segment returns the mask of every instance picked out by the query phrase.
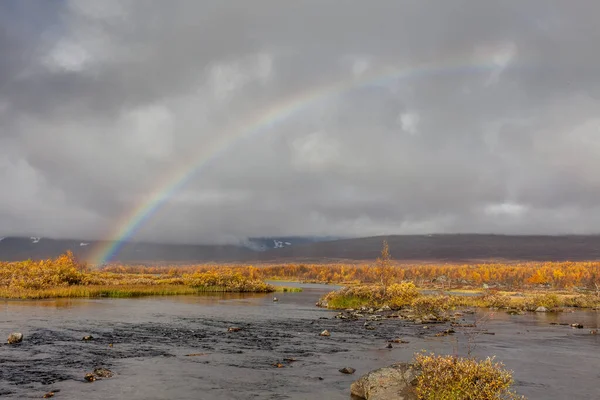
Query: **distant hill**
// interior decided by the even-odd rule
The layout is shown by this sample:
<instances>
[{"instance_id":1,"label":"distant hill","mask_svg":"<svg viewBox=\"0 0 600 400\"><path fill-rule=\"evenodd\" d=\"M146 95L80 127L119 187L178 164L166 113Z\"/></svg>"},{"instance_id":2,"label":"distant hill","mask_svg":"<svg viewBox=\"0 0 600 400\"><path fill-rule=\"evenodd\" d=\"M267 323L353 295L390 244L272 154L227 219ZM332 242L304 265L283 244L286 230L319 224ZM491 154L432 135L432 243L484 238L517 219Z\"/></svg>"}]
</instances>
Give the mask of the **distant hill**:
<instances>
[{"instance_id":1,"label":"distant hill","mask_svg":"<svg viewBox=\"0 0 600 400\"><path fill-rule=\"evenodd\" d=\"M281 261L296 260L309 260L314 261L326 259L335 260L373 260L379 256L383 240L387 239L393 259L401 261L463 262L496 260L533 261L590 260L600 260L600 235L529 236L490 235L474 234L435 234L431 235L404 235L371 237L323 242L281 249L277 253L271 252L262 253L259 257L260 260L276 259Z\"/></svg>"},{"instance_id":2,"label":"distant hill","mask_svg":"<svg viewBox=\"0 0 600 400\"><path fill-rule=\"evenodd\" d=\"M273 250L280 250L284 248L302 244L311 244L321 241L333 239L328 237L262 237L258 238L250 238L237 245L207 245L167 244L140 242L131 242L124 244L115 259L122 262L179 262L213 262L252 261L258 259L259 254ZM37 260L56 257L68 250L72 251L78 258L89 261L95 249L108 247L110 242L57 239L38 237L2 237L0 241L0 261L13 261L29 259Z\"/></svg>"},{"instance_id":3,"label":"distant hill","mask_svg":"<svg viewBox=\"0 0 600 400\"><path fill-rule=\"evenodd\" d=\"M462 234L385 236L347 239L300 237L266 238L252 238L239 245L185 245L127 242L116 257L116 261L148 263L159 262L187 263L202 262L317 262L338 261L359 261L374 260L379 254L383 239L388 241L392 257L396 260L410 262L449 262L500 261L527 261L600 260L600 235L546 236L518 236ZM56 257L68 250L73 251L76 256L87 261L94 249L101 245L107 246L107 242L50 239L37 237L25 238L8 237L0 239L0 260L7 261Z\"/></svg>"}]
</instances>

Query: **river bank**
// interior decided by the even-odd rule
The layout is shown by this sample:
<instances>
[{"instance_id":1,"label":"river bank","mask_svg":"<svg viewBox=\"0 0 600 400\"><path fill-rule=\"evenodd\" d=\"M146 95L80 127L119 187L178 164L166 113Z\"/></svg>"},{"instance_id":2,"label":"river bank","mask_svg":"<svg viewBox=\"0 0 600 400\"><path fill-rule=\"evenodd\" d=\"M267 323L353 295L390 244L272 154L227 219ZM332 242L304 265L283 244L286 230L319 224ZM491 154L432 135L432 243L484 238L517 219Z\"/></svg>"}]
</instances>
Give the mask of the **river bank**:
<instances>
[{"instance_id":1,"label":"river bank","mask_svg":"<svg viewBox=\"0 0 600 400\"><path fill-rule=\"evenodd\" d=\"M425 349L441 354L466 353L468 335L458 328L454 334L436 336L450 328L449 324L431 324L428 329L411 321L392 319L370 323L375 329L366 329L364 320L343 320L336 318L337 312L315 307L315 301L333 288L325 285L300 285L304 292L278 294L279 302L272 302L272 295L258 294L217 293L198 296L153 297L130 299L69 299L26 301L13 300L0 302L0 334L6 336L13 330L22 330L25 339L19 346L1 346L0 388L5 399L38 398L50 390L60 390L55 397L68 400L117 398L140 399L253 399L348 399L350 384L365 372L397 362L411 360L415 352ZM491 333L476 336L474 353L484 357L494 354L514 372L516 390L530 399L587 399L596 397L599 336L590 336L588 330L600 326L600 313L583 311L572 313L529 313L520 316L481 311L461 317L465 325L485 318L481 327ZM113 378L87 383L82 377L97 367L108 368L116 373ZM353 375L341 374L338 369L351 366L357 370ZM561 324L580 323L585 329L575 329ZM406 343L392 343L392 349L387 348L388 340L401 339ZM318 336L325 328L331 332L331 337ZM231 326L242 328L236 332L227 332ZM93 335L93 340L81 341L85 335ZM272 364L282 363L281 369Z\"/></svg>"}]
</instances>

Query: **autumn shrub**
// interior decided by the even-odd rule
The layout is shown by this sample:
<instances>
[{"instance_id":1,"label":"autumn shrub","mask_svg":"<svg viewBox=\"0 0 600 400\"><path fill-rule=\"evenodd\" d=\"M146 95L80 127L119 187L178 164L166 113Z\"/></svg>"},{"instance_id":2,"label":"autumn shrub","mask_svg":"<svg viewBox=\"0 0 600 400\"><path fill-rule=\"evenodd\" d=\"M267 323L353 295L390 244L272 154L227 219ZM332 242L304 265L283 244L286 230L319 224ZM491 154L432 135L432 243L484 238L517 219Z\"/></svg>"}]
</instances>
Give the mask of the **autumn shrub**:
<instances>
[{"instance_id":1,"label":"autumn shrub","mask_svg":"<svg viewBox=\"0 0 600 400\"><path fill-rule=\"evenodd\" d=\"M451 296L439 295L429 295L425 296L421 296L414 299L411 303L411 307L417 316L425 316L431 314L435 316L439 316L451 309L455 307Z\"/></svg>"},{"instance_id":2,"label":"autumn shrub","mask_svg":"<svg viewBox=\"0 0 600 400\"><path fill-rule=\"evenodd\" d=\"M393 309L397 309L410 304L416 298L421 296L415 285L411 282L394 283L390 286L374 285L370 285L348 286L331 292L324 296L322 300L328 303L328 307L336 309L351 308L358 308L363 306L374 307L381 307L386 305Z\"/></svg>"},{"instance_id":3,"label":"autumn shrub","mask_svg":"<svg viewBox=\"0 0 600 400\"><path fill-rule=\"evenodd\" d=\"M225 291L246 292L269 292L274 291L274 287L258 279L250 279L238 272L230 270L213 270L215 271L197 272L190 274L183 274L182 281L187 285L196 288L221 288Z\"/></svg>"},{"instance_id":4,"label":"autumn shrub","mask_svg":"<svg viewBox=\"0 0 600 400\"><path fill-rule=\"evenodd\" d=\"M238 269L215 267L181 275L177 269L165 270L161 273L151 273L146 269L136 269L136 273L130 273L127 267L91 270L86 264L78 262L70 251L56 258L40 261L0 262L0 297L5 298L91 297L128 297L145 295L192 294L211 291L228 292L271 292L277 290L293 291L298 289L275 287L266 283L253 273L252 268Z\"/></svg>"},{"instance_id":5,"label":"autumn shrub","mask_svg":"<svg viewBox=\"0 0 600 400\"><path fill-rule=\"evenodd\" d=\"M544 307L548 309L551 309L559 307L564 304L564 303L558 295L551 293L544 294L540 294L527 297L522 300L523 307L527 310L533 311L539 307Z\"/></svg>"},{"instance_id":6,"label":"autumn shrub","mask_svg":"<svg viewBox=\"0 0 600 400\"><path fill-rule=\"evenodd\" d=\"M66 286L86 283L86 275L88 271L86 265L78 262L70 251L54 259L44 260L36 262L31 260L20 262L0 263L0 287L28 289L41 289L51 287Z\"/></svg>"},{"instance_id":7,"label":"autumn shrub","mask_svg":"<svg viewBox=\"0 0 600 400\"><path fill-rule=\"evenodd\" d=\"M506 369L502 363L494 362L494 358L487 358L481 361L471 358L463 358L454 356L419 353L415 355L415 366L422 372L417 379L416 391L418 398L422 400L503 400L524 399L509 389L513 383L512 372Z\"/></svg>"},{"instance_id":8,"label":"autumn shrub","mask_svg":"<svg viewBox=\"0 0 600 400\"><path fill-rule=\"evenodd\" d=\"M416 299L421 296L416 286L411 282L394 283L388 287L386 293L386 302L389 307L394 308L399 308L410 304Z\"/></svg>"},{"instance_id":9,"label":"autumn shrub","mask_svg":"<svg viewBox=\"0 0 600 400\"><path fill-rule=\"evenodd\" d=\"M600 308L600 297L595 295L587 294L589 295L567 296L563 299L564 306L568 307L587 308Z\"/></svg>"},{"instance_id":10,"label":"autumn shrub","mask_svg":"<svg viewBox=\"0 0 600 400\"><path fill-rule=\"evenodd\" d=\"M506 308L510 307L511 303L511 297L505 294L499 293L495 291L493 292L490 291L481 296L481 302L482 306L486 307L499 308Z\"/></svg>"},{"instance_id":11,"label":"autumn shrub","mask_svg":"<svg viewBox=\"0 0 600 400\"><path fill-rule=\"evenodd\" d=\"M543 288L598 291L600 287L600 261L564 262L475 263L471 264L444 264L420 263L412 264L393 262L388 250L376 263L350 263L304 264L291 263L287 264L254 266L241 264L232 264L219 266L238 269L249 278L301 281L305 282L369 284L390 284L394 282L413 281L420 287L438 287L439 282L444 282L444 287L480 287L484 284L493 285L500 285L505 288L513 288L526 289ZM103 268L105 272L152 274L170 274L179 276L197 271L204 272L215 269L214 263L204 265L156 265L150 266L134 265L130 266L110 265Z\"/></svg>"}]
</instances>

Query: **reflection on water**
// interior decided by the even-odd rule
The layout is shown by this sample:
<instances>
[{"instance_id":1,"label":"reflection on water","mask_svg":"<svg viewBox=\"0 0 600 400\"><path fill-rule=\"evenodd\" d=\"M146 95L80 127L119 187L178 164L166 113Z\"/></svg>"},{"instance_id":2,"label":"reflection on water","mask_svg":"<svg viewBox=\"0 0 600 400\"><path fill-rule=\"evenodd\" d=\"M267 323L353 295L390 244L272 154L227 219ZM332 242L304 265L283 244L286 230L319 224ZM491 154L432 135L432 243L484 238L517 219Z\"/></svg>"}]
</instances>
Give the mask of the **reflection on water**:
<instances>
[{"instance_id":1,"label":"reflection on water","mask_svg":"<svg viewBox=\"0 0 600 400\"><path fill-rule=\"evenodd\" d=\"M58 299L52 299L30 300L6 300L1 303L6 307L10 306L13 307L26 307L45 308L43 307L52 308L70 308L74 306L85 306L85 302L77 301L80 299L64 298L60 298Z\"/></svg>"},{"instance_id":2,"label":"reflection on water","mask_svg":"<svg viewBox=\"0 0 600 400\"><path fill-rule=\"evenodd\" d=\"M429 330L394 320L386 321L374 331L365 330L362 321L350 322L332 319L336 312L315 308L316 300L336 286L275 282L283 286L301 286L304 290L299 293L251 294L209 293L198 296L146 297L130 299L66 299L31 301L4 301L0 303L0 337L16 330L24 333L25 341L21 347L0 346L0 397L14 399L30 397L38 398L50 388L59 388L61 399L232 399L263 398L292 399L347 399L351 382L367 371L399 361L410 361L415 352L424 349L442 353L466 352L467 337L460 328L454 336L435 337L436 325ZM515 373L518 391L532 399L599 399L600 335L591 335L589 330L600 327L600 313L588 311L557 313L529 313L523 316L512 316L500 311L481 311L474 316L464 317L480 319L479 327L495 335L481 334L476 337L475 354L482 357L494 355ZM87 384L81 380L82 373L96 365L108 366L118 374L113 379ZM385 350L386 339L402 336L411 343ZM299 361L280 369L274 369L271 364L286 357L296 357ZM338 369L347 366L358 369L354 376L339 374ZM244 330L235 334L226 333L231 325L242 326ZM332 332L331 338L319 337L318 332L326 328ZM87 343L81 341L81 337L91 333L97 340ZM584 330L561 325L580 322ZM207 354L200 357L184 357L190 353ZM43 385L44 379L56 383Z\"/></svg>"}]
</instances>

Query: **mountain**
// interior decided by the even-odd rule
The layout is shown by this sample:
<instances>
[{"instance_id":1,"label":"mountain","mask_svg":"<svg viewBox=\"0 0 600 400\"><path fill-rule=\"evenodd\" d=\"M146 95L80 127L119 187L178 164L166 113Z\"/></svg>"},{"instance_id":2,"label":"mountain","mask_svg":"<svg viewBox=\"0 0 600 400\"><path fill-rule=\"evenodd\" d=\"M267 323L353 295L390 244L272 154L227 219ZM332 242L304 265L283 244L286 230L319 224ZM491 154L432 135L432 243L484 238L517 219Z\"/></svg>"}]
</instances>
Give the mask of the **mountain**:
<instances>
[{"instance_id":1,"label":"mountain","mask_svg":"<svg viewBox=\"0 0 600 400\"><path fill-rule=\"evenodd\" d=\"M212 262L255 261L261 252L303 244L309 244L332 239L325 237L301 237L268 237L250 238L237 245L209 245L169 244L138 242L127 242L119 250L116 260L123 262ZM56 257L68 250L72 251L78 258L92 262L91 258L98 248L107 249L115 242L99 241L88 241L34 237L0 237L0 261L13 261L29 259L37 260Z\"/></svg>"},{"instance_id":2,"label":"mountain","mask_svg":"<svg viewBox=\"0 0 600 400\"><path fill-rule=\"evenodd\" d=\"M292 260L321 261L325 259L334 260L374 260L379 256L383 239L387 240L393 259L402 261L463 262L499 260L539 261L586 260L600 260L600 235L564 235L558 236L459 234L432 234L430 235L403 235L371 237L322 242L281 249L277 253L267 252L260 254L259 260L266 261L272 259L283 262Z\"/></svg>"},{"instance_id":3,"label":"mountain","mask_svg":"<svg viewBox=\"0 0 600 400\"><path fill-rule=\"evenodd\" d=\"M520 260L525 261L600 260L600 235L524 236L464 234L434 234L430 235L406 235L370 237L351 239L341 239L322 237L273 237L251 238L238 245L185 245L129 242L123 245L115 259L127 263L142 263L165 262L180 263L231 262L309 262L344 261L366 261L378 258L384 238L388 242L392 257L396 260L410 262L460 262ZM9 261L55 257L70 249L80 259L89 260L95 249L108 247L111 243L107 242L53 239L36 237L25 238L7 237L0 239L0 260Z\"/></svg>"},{"instance_id":4,"label":"mountain","mask_svg":"<svg viewBox=\"0 0 600 400\"><path fill-rule=\"evenodd\" d=\"M243 242L244 246L256 251L266 251L272 249L283 248L326 241L341 239L337 237L325 237L313 236L309 237L295 236L290 236L288 237L266 237L250 238Z\"/></svg>"}]
</instances>

